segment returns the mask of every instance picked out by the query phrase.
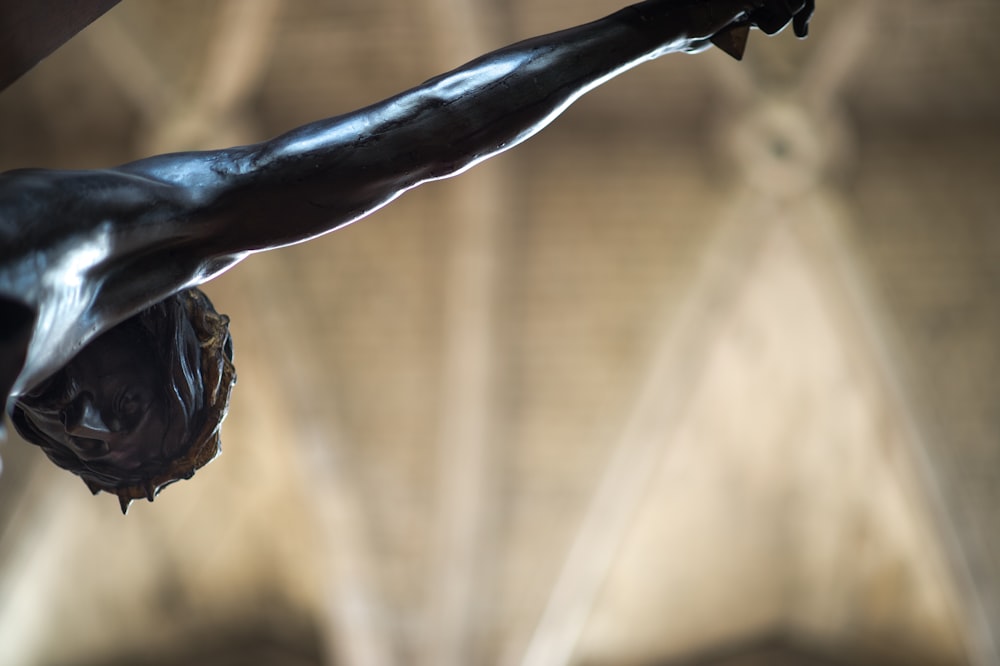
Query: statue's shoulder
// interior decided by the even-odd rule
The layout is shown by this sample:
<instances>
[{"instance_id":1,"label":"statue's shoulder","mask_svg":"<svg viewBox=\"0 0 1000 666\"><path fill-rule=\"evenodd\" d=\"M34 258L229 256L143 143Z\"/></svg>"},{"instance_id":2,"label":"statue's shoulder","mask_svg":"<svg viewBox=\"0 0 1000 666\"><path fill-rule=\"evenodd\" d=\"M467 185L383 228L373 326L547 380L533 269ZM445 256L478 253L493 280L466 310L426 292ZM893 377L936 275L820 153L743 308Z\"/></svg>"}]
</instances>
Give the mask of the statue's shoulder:
<instances>
[{"instance_id":1,"label":"statue's shoulder","mask_svg":"<svg viewBox=\"0 0 1000 666\"><path fill-rule=\"evenodd\" d=\"M0 173L0 271L3 271L4 263L10 261L15 253L19 252L29 222L30 210L25 209L32 207L33 191L37 189L35 183L36 179L32 171L23 169Z\"/></svg>"},{"instance_id":2,"label":"statue's shoulder","mask_svg":"<svg viewBox=\"0 0 1000 666\"><path fill-rule=\"evenodd\" d=\"M0 173L0 205L9 208L24 208L36 205L57 190L61 181L65 180L68 174L73 172L38 168L21 168Z\"/></svg>"},{"instance_id":3,"label":"statue's shoulder","mask_svg":"<svg viewBox=\"0 0 1000 666\"><path fill-rule=\"evenodd\" d=\"M65 172L45 169L18 169L0 173L0 271L25 254L34 252L51 242L65 223L51 212L63 208Z\"/></svg>"}]
</instances>

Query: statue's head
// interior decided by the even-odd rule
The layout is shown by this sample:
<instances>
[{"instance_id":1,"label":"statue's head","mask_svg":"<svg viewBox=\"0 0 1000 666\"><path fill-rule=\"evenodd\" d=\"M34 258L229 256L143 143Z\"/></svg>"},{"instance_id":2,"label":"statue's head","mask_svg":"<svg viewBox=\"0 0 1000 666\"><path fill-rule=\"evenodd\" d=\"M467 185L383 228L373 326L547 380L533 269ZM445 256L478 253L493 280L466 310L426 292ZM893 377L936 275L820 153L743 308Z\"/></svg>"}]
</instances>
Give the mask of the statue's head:
<instances>
[{"instance_id":1,"label":"statue's head","mask_svg":"<svg viewBox=\"0 0 1000 666\"><path fill-rule=\"evenodd\" d=\"M133 499L152 499L166 485L191 476L220 452L219 429L226 412L235 376L227 317L217 314L205 294L191 288L146 309L94 339L58 372L17 400L10 418L24 439L41 447L53 463L80 476L94 494L104 491L118 495L124 512Z\"/></svg>"}]
</instances>

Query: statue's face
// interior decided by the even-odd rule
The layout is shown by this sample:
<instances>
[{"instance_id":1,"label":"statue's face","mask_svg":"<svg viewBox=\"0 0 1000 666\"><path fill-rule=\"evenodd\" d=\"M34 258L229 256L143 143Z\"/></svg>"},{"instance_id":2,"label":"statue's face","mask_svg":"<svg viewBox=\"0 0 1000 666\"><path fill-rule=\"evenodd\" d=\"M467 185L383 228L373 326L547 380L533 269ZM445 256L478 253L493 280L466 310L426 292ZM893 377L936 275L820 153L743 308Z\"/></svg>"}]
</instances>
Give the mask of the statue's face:
<instances>
[{"instance_id":1,"label":"statue's face","mask_svg":"<svg viewBox=\"0 0 1000 666\"><path fill-rule=\"evenodd\" d=\"M160 377L152 360L152 350L117 326L91 342L62 370L43 400L25 402L25 414L41 432L66 446L83 461L108 463L123 469L136 468L146 459L170 453L163 450L164 442L170 442L169 419L162 396L165 378Z\"/></svg>"}]
</instances>

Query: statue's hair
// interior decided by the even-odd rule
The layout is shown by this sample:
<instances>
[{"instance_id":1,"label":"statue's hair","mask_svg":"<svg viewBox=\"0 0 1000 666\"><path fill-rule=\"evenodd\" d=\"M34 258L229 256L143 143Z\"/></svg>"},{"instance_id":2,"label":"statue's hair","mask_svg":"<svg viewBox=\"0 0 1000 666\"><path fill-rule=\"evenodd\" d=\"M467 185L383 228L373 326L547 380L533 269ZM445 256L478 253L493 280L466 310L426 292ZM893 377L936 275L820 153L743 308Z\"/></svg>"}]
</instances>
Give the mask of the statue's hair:
<instances>
[{"instance_id":1,"label":"statue's hair","mask_svg":"<svg viewBox=\"0 0 1000 666\"><path fill-rule=\"evenodd\" d=\"M199 289L187 289L155 304L119 324L130 336L143 338L164 380L162 398L168 404L168 419L181 419L180 444L162 441L159 454L150 456L138 468L124 469L108 462L82 460L71 449L40 431L29 418L30 402L16 401L11 417L12 422L25 440L40 446L53 463L80 476L94 494L104 491L118 495L124 512L132 499L153 499L164 487L178 480L191 478L195 471L215 458L221 450L219 430L227 412L231 391L236 379L227 317L217 313L209 300ZM47 390L58 390L59 382L50 382L34 398L45 402Z\"/></svg>"}]
</instances>

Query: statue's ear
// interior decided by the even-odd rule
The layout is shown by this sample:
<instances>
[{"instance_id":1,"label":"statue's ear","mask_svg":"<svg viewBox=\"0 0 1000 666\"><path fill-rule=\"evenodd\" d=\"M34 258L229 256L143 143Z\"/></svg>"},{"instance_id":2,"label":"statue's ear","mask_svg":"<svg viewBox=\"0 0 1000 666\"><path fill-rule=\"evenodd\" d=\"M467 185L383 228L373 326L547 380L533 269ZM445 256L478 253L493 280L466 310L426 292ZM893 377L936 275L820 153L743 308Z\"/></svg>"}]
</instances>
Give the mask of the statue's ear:
<instances>
[{"instance_id":1,"label":"statue's ear","mask_svg":"<svg viewBox=\"0 0 1000 666\"><path fill-rule=\"evenodd\" d=\"M2 405L6 406L10 391L22 369L33 332L36 315L35 310L23 303L0 294L0 394L3 400Z\"/></svg>"}]
</instances>

